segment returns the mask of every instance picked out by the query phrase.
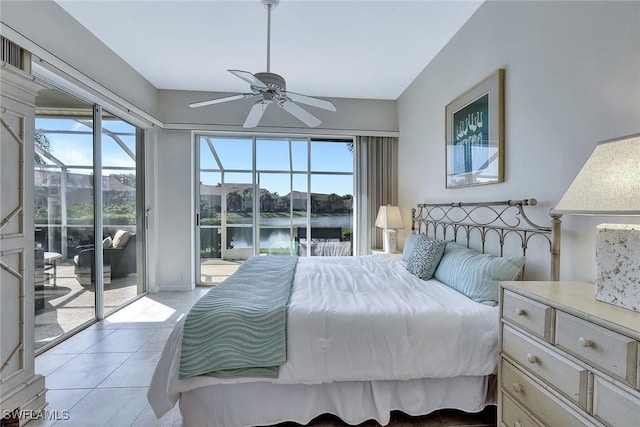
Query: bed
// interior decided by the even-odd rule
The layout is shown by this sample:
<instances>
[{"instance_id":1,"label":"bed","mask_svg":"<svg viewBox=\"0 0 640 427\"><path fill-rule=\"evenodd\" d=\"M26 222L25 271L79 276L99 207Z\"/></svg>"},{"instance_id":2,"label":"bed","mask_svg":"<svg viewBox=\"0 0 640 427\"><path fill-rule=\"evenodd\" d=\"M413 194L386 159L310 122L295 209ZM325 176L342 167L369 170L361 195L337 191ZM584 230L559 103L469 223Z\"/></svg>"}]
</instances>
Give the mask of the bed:
<instances>
[{"instance_id":1,"label":"bed","mask_svg":"<svg viewBox=\"0 0 640 427\"><path fill-rule=\"evenodd\" d=\"M495 403L495 373L497 369L499 317L497 307L476 301L437 279L422 280L407 270L407 255L377 254L358 257L300 257L297 261L286 312L286 359L273 378L194 376L181 378L180 358L185 320L180 322L170 336L154 373L147 397L158 418L179 402L184 426L258 426L290 421L305 424L321 414L333 414L352 425L372 419L383 425L389 423L391 411L399 410L411 415L420 415L444 408L453 408L475 413ZM540 226L530 220L525 208L536 204L535 198L515 201L484 203L422 204L412 210L412 232L464 245L445 245L461 253L474 244L481 251L505 257L505 249L518 247L519 257L527 256L533 240L540 239L550 259L549 277L558 279L560 221L558 216L553 217L550 226ZM488 254L482 258L497 258L499 263L516 258L499 258Z\"/></svg>"}]
</instances>

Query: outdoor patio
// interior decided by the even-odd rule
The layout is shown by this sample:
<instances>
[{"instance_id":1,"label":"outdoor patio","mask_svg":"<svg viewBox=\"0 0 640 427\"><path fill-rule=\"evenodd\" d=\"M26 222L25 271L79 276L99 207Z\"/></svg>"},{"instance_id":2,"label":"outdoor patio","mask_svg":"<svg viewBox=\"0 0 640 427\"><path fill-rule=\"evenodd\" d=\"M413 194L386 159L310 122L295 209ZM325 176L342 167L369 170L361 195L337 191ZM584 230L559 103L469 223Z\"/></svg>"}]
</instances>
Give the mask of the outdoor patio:
<instances>
[{"instance_id":1,"label":"outdoor patio","mask_svg":"<svg viewBox=\"0 0 640 427\"><path fill-rule=\"evenodd\" d=\"M82 286L78 281L74 272L73 261L62 261L57 264L55 283L52 277L42 288L35 291L36 303L39 299L44 306L40 309L36 308L35 317L35 349L39 348L61 335L94 318L95 314L95 285ZM136 280L137 274L131 274L126 277L112 280L110 284L105 285L104 299L105 313L123 304L138 295Z\"/></svg>"},{"instance_id":2,"label":"outdoor patio","mask_svg":"<svg viewBox=\"0 0 640 427\"><path fill-rule=\"evenodd\" d=\"M214 286L222 282L239 268L243 261L239 260L224 260L217 258L211 258L207 259L202 259L201 264L201 282L202 286Z\"/></svg>"}]
</instances>

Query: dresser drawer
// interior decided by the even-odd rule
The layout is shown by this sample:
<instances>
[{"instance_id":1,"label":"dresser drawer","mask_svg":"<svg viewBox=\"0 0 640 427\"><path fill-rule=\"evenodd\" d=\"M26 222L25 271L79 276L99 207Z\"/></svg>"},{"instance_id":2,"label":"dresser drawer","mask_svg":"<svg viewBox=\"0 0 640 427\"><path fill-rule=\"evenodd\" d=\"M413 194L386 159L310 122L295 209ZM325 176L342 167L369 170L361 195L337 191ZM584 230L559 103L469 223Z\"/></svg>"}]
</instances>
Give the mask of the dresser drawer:
<instances>
[{"instance_id":1,"label":"dresser drawer","mask_svg":"<svg viewBox=\"0 0 640 427\"><path fill-rule=\"evenodd\" d=\"M597 376L595 378L593 415L600 421L609 426L636 426L640 425L640 397L636 394L635 396L622 389L616 387L612 384Z\"/></svg>"},{"instance_id":2,"label":"dresser drawer","mask_svg":"<svg viewBox=\"0 0 640 427\"><path fill-rule=\"evenodd\" d=\"M512 427L542 427L542 424L538 423L534 418L530 416L514 401L506 393L502 392L501 421L501 426Z\"/></svg>"},{"instance_id":3,"label":"dresser drawer","mask_svg":"<svg viewBox=\"0 0 640 427\"><path fill-rule=\"evenodd\" d=\"M636 380L636 360L638 348L638 343L633 339L563 312L558 311L556 321L556 345L588 363L606 372L634 388Z\"/></svg>"},{"instance_id":4,"label":"dresser drawer","mask_svg":"<svg viewBox=\"0 0 640 427\"><path fill-rule=\"evenodd\" d=\"M544 381L552 386L570 400L586 411L589 386L589 373L587 369L583 368L531 339L519 333L508 326L504 326L502 346L503 353L522 364L524 368L532 372Z\"/></svg>"},{"instance_id":5,"label":"dresser drawer","mask_svg":"<svg viewBox=\"0 0 640 427\"><path fill-rule=\"evenodd\" d=\"M516 294L507 290L504 290L502 305L502 317L548 342L552 340L551 334L553 330L553 309L545 305Z\"/></svg>"},{"instance_id":6,"label":"dresser drawer","mask_svg":"<svg viewBox=\"0 0 640 427\"><path fill-rule=\"evenodd\" d=\"M574 413L549 392L508 362L503 360L501 371L501 383L503 387L503 391L507 393L531 412L535 414L544 423L550 426L560 426L564 427L573 426L583 426L587 424L586 420Z\"/></svg>"}]
</instances>

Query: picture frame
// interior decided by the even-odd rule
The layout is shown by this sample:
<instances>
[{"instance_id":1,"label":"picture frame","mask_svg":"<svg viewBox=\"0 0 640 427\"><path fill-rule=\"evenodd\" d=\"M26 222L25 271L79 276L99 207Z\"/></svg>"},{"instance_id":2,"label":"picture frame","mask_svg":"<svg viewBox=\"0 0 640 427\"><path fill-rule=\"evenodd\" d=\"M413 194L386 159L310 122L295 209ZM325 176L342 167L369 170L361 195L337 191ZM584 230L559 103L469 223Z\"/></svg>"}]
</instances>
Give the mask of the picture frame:
<instances>
[{"instance_id":1,"label":"picture frame","mask_svg":"<svg viewBox=\"0 0 640 427\"><path fill-rule=\"evenodd\" d=\"M505 69L499 69L453 100L445 108L446 121L445 125L446 133L445 138L446 142L445 157L446 188L456 188L504 182L504 83Z\"/></svg>"}]
</instances>

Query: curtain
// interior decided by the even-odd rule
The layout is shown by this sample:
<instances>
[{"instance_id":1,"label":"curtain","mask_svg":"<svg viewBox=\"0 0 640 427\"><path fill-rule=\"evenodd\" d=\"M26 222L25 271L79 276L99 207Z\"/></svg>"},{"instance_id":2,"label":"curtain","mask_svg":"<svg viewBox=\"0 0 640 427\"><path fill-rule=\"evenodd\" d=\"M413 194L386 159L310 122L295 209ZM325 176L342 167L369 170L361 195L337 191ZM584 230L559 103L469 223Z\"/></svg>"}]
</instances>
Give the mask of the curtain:
<instances>
[{"instance_id":1,"label":"curtain","mask_svg":"<svg viewBox=\"0 0 640 427\"><path fill-rule=\"evenodd\" d=\"M358 196L356 200L357 243L356 250L357 255L369 255L371 248L382 248L382 230L374 226L378 210L381 205L398 205L398 137L384 137L358 136L356 140L356 169L357 177L356 188Z\"/></svg>"}]
</instances>

